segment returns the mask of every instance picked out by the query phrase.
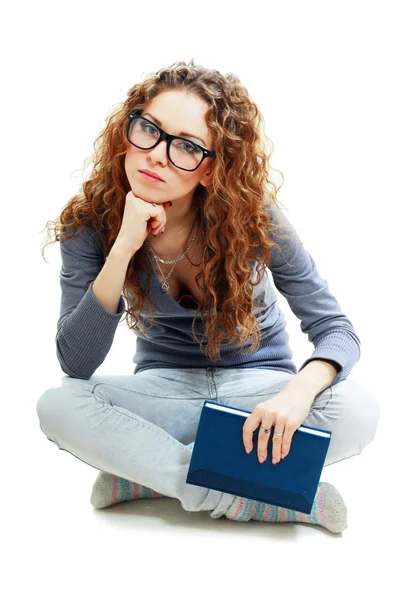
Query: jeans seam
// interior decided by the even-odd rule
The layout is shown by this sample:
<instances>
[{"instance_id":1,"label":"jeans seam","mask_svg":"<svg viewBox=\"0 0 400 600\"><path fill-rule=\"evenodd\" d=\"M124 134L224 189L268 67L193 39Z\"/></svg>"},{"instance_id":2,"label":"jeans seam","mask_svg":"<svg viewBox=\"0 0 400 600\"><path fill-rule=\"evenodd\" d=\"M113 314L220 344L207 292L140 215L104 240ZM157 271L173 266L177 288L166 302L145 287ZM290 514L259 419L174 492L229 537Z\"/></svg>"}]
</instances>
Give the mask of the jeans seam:
<instances>
[{"instance_id":1,"label":"jeans seam","mask_svg":"<svg viewBox=\"0 0 400 600\"><path fill-rule=\"evenodd\" d=\"M110 387L125 391L125 392L132 393L134 392L132 390L123 386L119 385L110 384L102 382L97 382L92 386L91 393L93 394L96 387L100 385L106 385ZM181 398L174 396L169 396L162 394L164 399L181 401L192 400L199 400L198 396L194 397L185 396ZM154 397L156 396L152 393L147 393L141 389L139 393L143 396Z\"/></svg>"}]
</instances>

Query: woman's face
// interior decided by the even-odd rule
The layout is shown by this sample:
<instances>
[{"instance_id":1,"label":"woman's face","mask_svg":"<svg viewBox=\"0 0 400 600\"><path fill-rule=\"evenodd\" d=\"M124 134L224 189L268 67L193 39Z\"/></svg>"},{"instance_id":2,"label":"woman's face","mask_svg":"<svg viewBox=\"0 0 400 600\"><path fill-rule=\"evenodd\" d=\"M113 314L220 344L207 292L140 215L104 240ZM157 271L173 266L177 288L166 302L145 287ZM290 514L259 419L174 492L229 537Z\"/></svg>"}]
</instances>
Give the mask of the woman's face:
<instances>
[{"instance_id":1,"label":"woman's face","mask_svg":"<svg viewBox=\"0 0 400 600\"><path fill-rule=\"evenodd\" d=\"M125 157L125 171L133 193L144 200L159 203L176 200L191 201L195 190L199 183L206 186L210 180L213 158L205 158L199 167L193 171L185 171L174 166L167 157L167 141L160 142L156 147L149 150L143 150L134 146L127 140L127 151ZM184 137L204 147L209 150L213 150L211 136L206 125L204 116L208 108L207 104L197 96L180 90L168 90L161 93L150 101L143 109L141 115L158 125L168 133ZM141 174L140 170L151 170L165 181L159 182L150 181ZM181 132L188 132L192 135L182 135Z\"/></svg>"}]
</instances>

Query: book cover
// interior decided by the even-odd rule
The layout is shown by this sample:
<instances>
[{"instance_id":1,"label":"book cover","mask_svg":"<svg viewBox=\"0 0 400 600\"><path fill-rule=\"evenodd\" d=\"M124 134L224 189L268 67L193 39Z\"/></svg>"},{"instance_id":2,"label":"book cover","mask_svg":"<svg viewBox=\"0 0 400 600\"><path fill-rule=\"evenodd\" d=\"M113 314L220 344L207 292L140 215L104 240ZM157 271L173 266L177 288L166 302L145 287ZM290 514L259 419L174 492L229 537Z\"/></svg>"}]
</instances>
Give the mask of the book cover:
<instances>
[{"instance_id":1,"label":"book cover","mask_svg":"<svg viewBox=\"0 0 400 600\"><path fill-rule=\"evenodd\" d=\"M251 413L234 407L205 400L200 418L186 483L212 489L310 514L331 438L331 431L301 425L293 434L289 454L276 465L272 464L273 428L270 435L266 462L259 464L257 451L259 427L253 434L253 448L250 454L246 453L243 442L243 424Z\"/></svg>"}]
</instances>

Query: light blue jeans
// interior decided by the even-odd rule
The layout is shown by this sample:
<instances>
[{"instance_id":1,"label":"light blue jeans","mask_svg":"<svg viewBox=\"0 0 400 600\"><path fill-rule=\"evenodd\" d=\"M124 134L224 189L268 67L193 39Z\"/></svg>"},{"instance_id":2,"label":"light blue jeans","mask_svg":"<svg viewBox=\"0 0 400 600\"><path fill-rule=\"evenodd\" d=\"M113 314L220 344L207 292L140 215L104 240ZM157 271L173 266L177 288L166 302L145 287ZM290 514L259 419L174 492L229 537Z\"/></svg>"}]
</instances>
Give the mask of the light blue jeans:
<instances>
[{"instance_id":1,"label":"light blue jeans","mask_svg":"<svg viewBox=\"0 0 400 600\"><path fill-rule=\"evenodd\" d=\"M59 387L47 389L37 402L37 412L41 429L48 439L64 450L96 469L110 473L150 488L168 497L177 498L186 511L208 511L212 518L219 518L224 515L234 499L233 495L188 484L186 480L192 451L186 446L195 439L203 403L208 400L252 412L256 405L280 392L294 375L281 371L266 369L206 367L202 368L158 368L145 370L133 375L121 376L94 375L88 381L64 376ZM374 438L380 413L380 406L374 395L358 382L346 378L317 395L303 424L332 431L331 441L324 466L358 454Z\"/></svg>"}]
</instances>

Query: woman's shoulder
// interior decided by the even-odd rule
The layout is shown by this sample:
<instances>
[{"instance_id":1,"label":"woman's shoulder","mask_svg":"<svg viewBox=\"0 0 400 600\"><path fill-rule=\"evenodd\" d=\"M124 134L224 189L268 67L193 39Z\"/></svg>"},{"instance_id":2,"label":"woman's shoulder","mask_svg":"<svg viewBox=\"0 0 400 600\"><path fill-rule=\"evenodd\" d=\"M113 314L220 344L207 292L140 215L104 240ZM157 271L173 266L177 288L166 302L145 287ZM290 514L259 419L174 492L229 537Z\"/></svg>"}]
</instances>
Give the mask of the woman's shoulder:
<instances>
[{"instance_id":1,"label":"woman's shoulder","mask_svg":"<svg viewBox=\"0 0 400 600\"><path fill-rule=\"evenodd\" d=\"M85 222L81 222L74 225L68 225L64 228L64 232L67 237L60 238L60 242L64 247L83 248L90 246L96 251L103 252L104 248L104 233L99 226L91 222L83 223Z\"/></svg>"}]
</instances>

